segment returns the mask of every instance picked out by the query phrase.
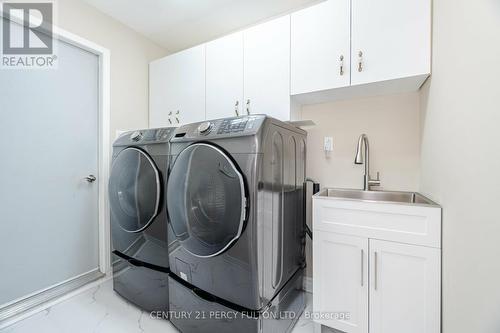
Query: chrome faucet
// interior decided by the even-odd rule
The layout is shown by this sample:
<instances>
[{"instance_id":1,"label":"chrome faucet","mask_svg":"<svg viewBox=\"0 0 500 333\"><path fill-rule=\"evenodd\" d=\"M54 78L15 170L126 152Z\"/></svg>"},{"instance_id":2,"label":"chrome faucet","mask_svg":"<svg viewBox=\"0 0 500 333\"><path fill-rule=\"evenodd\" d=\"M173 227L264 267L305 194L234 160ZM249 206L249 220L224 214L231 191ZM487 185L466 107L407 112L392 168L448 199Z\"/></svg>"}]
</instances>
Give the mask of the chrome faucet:
<instances>
[{"instance_id":1,"label":"chrome faucet","mask_svg":"<svg viewBox=\"0 0 500 333\"><path fill-rule=\"evenodd\" d=\"M372 179L369 172L369 143L368 138L366 134L362 134L359 138L356 153L354 164L365 164L364 179L364 185L363 190L367 191L371 190L371 186L380 186L379 172L377 172L377 179ZM364 153L364 157L365 161L363 163L363 157L362 150L363 142L365 148Z\"/></svg>"}]
</instances>

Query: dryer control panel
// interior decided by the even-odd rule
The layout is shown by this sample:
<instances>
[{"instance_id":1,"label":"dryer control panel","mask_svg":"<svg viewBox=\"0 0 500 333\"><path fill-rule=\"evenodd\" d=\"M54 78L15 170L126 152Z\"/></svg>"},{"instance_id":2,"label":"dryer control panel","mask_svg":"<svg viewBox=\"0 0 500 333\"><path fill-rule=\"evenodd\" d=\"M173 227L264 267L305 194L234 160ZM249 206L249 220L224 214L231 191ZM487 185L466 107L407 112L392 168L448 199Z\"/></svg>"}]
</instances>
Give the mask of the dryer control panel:
<instances>
[{"instance_id":1,"label":"dryer control panel","mask_svg":"<svg viewBox=\"0 0 500 333\"><path fill-rule=\"evenodd\" d=\"M176 128L157 128L155 129L146 129L138 130L127 132L123 134L114 142L113 146L139 145L145 144L164 143L168 142L173 134Z\"/></svg>"}]
</instances>

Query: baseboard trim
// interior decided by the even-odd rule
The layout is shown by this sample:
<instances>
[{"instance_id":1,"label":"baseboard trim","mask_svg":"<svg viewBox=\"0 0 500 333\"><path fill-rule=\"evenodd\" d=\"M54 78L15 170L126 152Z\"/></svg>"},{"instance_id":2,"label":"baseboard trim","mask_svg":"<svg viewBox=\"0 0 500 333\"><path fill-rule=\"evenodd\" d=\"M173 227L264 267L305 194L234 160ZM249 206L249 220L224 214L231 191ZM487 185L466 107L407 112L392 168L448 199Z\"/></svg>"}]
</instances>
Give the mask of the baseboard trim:
<instances>
[{"instance_id":1,"label":"baseboard trim","mask_svg":"<svg viewBox=\"0 0 500 333\"><path fill-rule=\"evenodd\" d=\"M309 293L312 293L313 291L313 281L312 277L310 277L304 276L303 281L303 290Z\"/></svg>"},{"instance_id":2,"label":"baseboard trim","mask_svg":"<svg viewBox=\"0 0 500 333\"><path fill-rule=\"evenodd\" d=\"M98 268L82 275L53 286L39 292L0 307L0 328L3 323L14 317L20 316L25 313L43 304L53 300L84 286L105 276Z\"/></svg>"}]
</instances>

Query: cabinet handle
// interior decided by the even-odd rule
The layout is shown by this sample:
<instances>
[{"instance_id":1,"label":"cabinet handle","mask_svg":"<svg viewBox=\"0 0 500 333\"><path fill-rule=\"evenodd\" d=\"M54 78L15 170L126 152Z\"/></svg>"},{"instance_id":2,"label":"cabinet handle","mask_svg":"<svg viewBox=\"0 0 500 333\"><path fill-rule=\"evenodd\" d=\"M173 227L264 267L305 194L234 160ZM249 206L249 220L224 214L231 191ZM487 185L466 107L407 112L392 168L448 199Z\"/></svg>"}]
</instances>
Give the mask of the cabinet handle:
<instances>
[{"instance_id":1,"label":"cabinet handle","mask_svg":"<svg viewBox=\"0 0 500 333\"><path fill-rule=\"evenodd\" d=\"M364 286L364 251L365 250L361 249L361 286Z\"/></svg>"},{"instance_id":2,"label":"cabinet handle","mask_svg":"<svg viewBox=\"0 0 500 333\"><path fill-rule=\"evenodd\" d=\"M238 111L239 107L239 101L236 101L235 106L235 113L238 118L239 115L239 109Z\"/></svg>"},{"instance_id":3,"label":"cabinet handle","mask_svg":"<svg viewBox=\"0 0 500 333\"><path fill-rule=\"evenodd\" d=\"M169 124L172 124L172 121L170 117L168 119Z\"/></svg>"},{"instance_id":4,"label":"cabinet handle","mask_svg":"<svg viewBox=\"0 0 500 333\"><path fill-rule=\"evenodd\" d=\"M247 115L250 115L250 99L247 99L246 104L246 109Z\"/></svg>"},{"instance_id":5,"label":"cabinet handle","mask_svg":"<svg viewBox=\"0 0 500 333\"><path fill-rule=\"evenodd\" d=\"M362 72L363 70L363 52L361 51L359 51L358 56L358 72Z\"/></svg>"},{"instance_id":6,"label":"cabinet handle","mask_svg":"<svg viewBox=\"0 0 500 333\"><path fill-rule=\"evenodd\" d=\"M375 250L374 255L374 290L377 290L378 286L378 254Z\"/></svg>"},{"instance_id":7,"label":"cabinet handle","mask_svg":"<svg viewBox=\"0 0 500 333\"><path fill-rule=\"evenodd\" d=\"M179 117L180 111L178 110L177 109L176 114L175 118L177 123L179 124L180 122Z\"/></svg>"},{"instance_id":8,"label":"cabinet handle","mask_svg":"<svg viewBox=\"0 0 500 333\"><path fill-rule=\"evenodd\" d=\"M340 70L340 75L341 77L344 73L344 56L342 55L341 54L339 62Z\"/></svg>"}]
</instances>

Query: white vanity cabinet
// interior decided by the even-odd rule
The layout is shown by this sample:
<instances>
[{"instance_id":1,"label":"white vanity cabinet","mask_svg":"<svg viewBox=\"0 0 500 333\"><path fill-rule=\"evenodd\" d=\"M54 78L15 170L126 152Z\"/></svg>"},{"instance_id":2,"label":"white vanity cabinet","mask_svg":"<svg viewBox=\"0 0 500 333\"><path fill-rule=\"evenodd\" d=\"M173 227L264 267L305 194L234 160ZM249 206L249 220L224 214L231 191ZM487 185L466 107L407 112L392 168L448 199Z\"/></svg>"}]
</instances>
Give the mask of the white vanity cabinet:
<instances>
[{"instance_id":1,"label":"white vanity cabinet","mask_svg":"<svg viewBox=\"0 0 500 333\"><path fill-rule=\"evenodd\" d=\"M201 45L183 51L157 60L150 63L149 69L150 79L150 106L149 123L150 127L158 127L179 126L183 124L205 120L205 46Z\"/></svg>"},{"instance_id":2,"label":"white vanity cabinet","mask_svg":"<svg viewBox=\"0 0 500 333\"><path fill-rule=\"evenodd\" d=\"M441 208L434 204L408 204L342 199L322 195L324 191L313 197L313 312L324 314L315 321L321 324L348 333L440 333L441 246Z\"/></svg>"}]
</instances>

